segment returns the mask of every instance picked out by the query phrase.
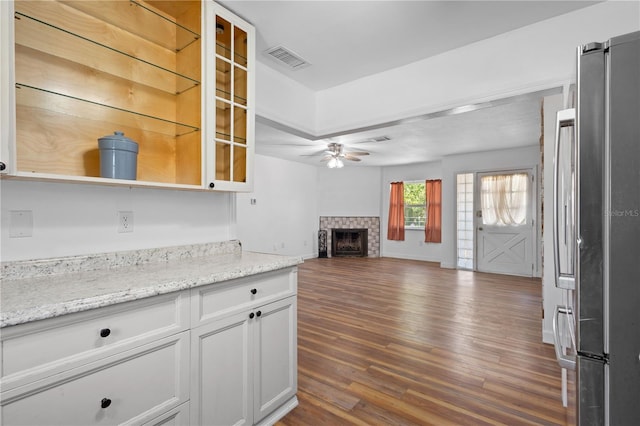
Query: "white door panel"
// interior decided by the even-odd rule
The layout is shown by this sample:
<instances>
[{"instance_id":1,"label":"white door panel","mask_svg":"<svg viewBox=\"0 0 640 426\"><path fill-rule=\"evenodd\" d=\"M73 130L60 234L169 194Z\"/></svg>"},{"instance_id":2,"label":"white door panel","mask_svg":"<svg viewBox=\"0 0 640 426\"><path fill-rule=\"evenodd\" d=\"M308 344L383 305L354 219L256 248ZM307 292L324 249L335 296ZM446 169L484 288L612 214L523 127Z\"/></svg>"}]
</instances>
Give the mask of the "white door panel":
<instances>
[{"instance_id":1,"label":"white door panel","mask_svg":"<svg viewBox=\"0 0 640 426\"><path fill-rule=\"evenodd\" d=\"M485 272L489 272L522 275L531 275L532 271L532 254L530 237L531 233L529 230L509 229L488 229L488 226L478 230L478 270Z\"/></svg>"},{"instance_id":2,"label":"white door panel","mask_svg":"<svg viewBox=\"0 0 640 426\"><path fill-rule=\"evenodd\" d=\"M476 266L478 271L514 275L533 276L535 270L534 265L535 228L533 222L535 209L533 191L533 174L531 170L483 173L477 173L477 196L479 212L476 219ZM522 219L522 214L512 211L508 214L498 215L502 217L497 222L495 214L488 221L482 218L483 202L491 203L502 208L506 200L492 201L481 195L481 180L485 177L493 178L500 176L514 175L515 174L526 174L526 217L523 222L516 224L508 223L508 219L512 217ZM504 217L507 223L503 222ZM516 190L512 188L516 195Z\"/></svg>"}]
</instances>

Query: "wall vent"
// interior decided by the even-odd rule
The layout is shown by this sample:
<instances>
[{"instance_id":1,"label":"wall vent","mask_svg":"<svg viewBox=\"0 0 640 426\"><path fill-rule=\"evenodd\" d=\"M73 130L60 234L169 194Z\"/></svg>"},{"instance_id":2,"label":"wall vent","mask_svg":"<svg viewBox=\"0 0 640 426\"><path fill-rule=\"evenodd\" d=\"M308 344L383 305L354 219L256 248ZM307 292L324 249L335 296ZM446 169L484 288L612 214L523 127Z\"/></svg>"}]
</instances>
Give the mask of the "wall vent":
<instances>
[{"instance_id":1,"label":"wall vent","mask_svg":"<svg viewBox=\"0 0 640 426\"><path fill-rule=\"evenodd\" d=\"M292 51L282 46L276 46L276 47L269 49L264 53L269 56L281 63L294 70L305 68L311 64Z\"/></svg>"}]
</instances>

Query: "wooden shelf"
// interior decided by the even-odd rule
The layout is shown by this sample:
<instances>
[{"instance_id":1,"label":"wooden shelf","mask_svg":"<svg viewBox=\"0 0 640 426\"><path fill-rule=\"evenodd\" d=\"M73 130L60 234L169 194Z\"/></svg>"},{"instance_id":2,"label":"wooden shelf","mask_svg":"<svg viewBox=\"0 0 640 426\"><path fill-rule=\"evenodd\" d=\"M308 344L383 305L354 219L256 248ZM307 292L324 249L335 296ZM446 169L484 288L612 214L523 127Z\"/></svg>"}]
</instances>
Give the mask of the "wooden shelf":
<instances>
[{"instance_id":1,"label":"wooden shelf","mask_svg":"<svg viewBox=\"0 0 640 426\"><path fill-rule=\"evenodd\" d=\"M116 127L136 127L142 130L151 131L165 135L177 137L199 131L198 127L142 113L72 96L37 87L22 84L18 82L16 86L16 105L33 108L44 108L55 113L90 119L94 117L101 117L101 120L111 123Z\"/></svg>"},{"instance_id":2,"label":"wooden shelf","mask_svg":"<svg viewBox=\"0 0 640 426\"><path fill-rule=\"evenodd\" d=\"M113 46L107 45L100 41L55 25L24 13L16 11L16 44L23 46L74 62L83 64L90 61L91 67L98 70L170 93L178 94L200 85L200 81L170 69L168 65L155 63L145 59L135 56L133 51L129 52L119 49L119 45Z\"/></svg>"},{"instance_id":3,"label":"wooden shelf","mask_svg":"<svg viewBox=\"0 0 640 426\"><path fill-rule=\"evenodd\" d=\"M198 27L190 28L176 21L176 16L186 13L188 8L196 6L199 1L190 1L168 2L164 1L156 2L152 1L144 2L138 0L122 1L89 1L83 0L77 1L60 0L58 5L54 4L43 6L37 6L47 8L47 21L58 13L64 17L87 15L98 21L111 25L171 51L178 52L201 38ZM171 10L161 10L169 6L171 6Z\"/></svg>"}]
</instances>

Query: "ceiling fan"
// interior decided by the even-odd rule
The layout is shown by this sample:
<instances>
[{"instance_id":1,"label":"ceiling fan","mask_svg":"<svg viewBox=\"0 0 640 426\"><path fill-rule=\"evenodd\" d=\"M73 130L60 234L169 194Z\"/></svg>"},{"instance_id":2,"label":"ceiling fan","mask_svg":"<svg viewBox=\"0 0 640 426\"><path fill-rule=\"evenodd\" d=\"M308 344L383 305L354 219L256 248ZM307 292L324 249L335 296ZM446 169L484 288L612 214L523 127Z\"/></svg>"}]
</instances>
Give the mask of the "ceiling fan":
<instances>
[{"instance_id":1,"label":"ceiling fan","mask_svg":"<svg viewBox=\"0 0 640 426\"><path fill-rule=\"evenodd\" d=\"M369 152L363 151L346 151L344 145L336 142L332 142L327 145L327 150L323 151L326 155L320 160L323 162L327 162L327 167L332 168L342 168L344 164L343 160L356 161L362 161L359 157L369 155Z\"/></svg>"}]
</instances>

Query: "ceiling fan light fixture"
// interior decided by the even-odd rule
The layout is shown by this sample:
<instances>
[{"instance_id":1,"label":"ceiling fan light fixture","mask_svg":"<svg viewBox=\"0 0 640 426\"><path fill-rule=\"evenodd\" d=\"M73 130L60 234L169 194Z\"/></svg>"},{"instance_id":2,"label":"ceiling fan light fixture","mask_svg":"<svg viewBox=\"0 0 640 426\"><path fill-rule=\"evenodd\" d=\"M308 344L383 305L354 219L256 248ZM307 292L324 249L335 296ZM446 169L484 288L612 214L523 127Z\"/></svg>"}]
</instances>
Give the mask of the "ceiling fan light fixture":
<instances>
[{"instance_id":1,"label":"ceiling fan light fixture","mask_svg":"<svg viewBox=\"0 0 640 426\"><path fill-rule=\"evenodd\" d=\"M336 156L334 156L328 161L327 166L329 168L340 168L344 167L344 164L342 160Z\"/></svg>"}]
</instances>

